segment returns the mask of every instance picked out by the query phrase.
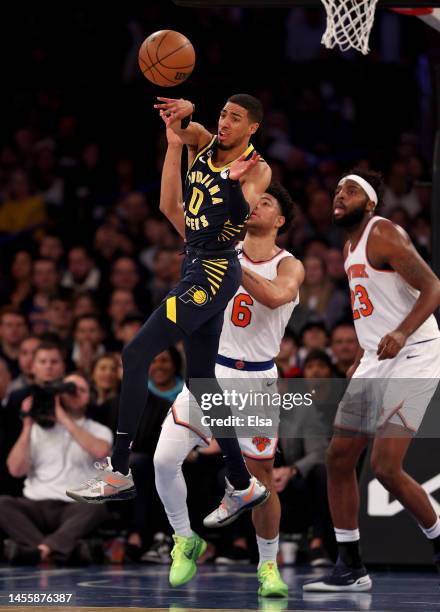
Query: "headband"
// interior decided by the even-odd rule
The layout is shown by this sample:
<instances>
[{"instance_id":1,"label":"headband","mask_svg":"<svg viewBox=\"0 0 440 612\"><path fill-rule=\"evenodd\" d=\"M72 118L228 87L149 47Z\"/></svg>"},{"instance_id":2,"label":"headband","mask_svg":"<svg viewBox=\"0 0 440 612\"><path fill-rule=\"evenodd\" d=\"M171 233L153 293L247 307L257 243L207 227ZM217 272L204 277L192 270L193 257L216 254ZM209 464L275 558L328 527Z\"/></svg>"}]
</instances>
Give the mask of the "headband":
<instances>
[{"instance_id":1,"label":"headband","mask_svg":"<svg viewBox=\"0 0 440 612\"><path fill-rule=\"evenodd\" d=\"M378 197L376 192L372 186L364 179L358 175L354 174L351 174L344 177L339 181L338 186L344 184L346 180L351 180L355 182L360 186L361 186L366 193L370 200L374 202L376 206L378 202Z\"/></svg>"}]
</instances>

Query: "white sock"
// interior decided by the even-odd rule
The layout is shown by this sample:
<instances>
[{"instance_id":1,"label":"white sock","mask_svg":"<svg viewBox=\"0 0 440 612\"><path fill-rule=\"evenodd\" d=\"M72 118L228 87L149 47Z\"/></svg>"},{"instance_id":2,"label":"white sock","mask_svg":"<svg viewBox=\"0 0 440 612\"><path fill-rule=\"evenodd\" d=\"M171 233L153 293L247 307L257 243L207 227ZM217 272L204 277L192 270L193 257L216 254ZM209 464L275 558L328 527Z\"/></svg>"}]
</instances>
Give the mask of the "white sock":
<instances>
[{"instance_id":1,"label":"white sock","mask_svg":"<svg viewBox=\"0 0 440 612\"><path fill-rule=\"evenodd\" d=\"M188 429L175 423L172 415L168 414L164 422L154 457L155 475L156 488L163 504L169 521L176 535L192 538L193 532L191 528L187 505L187 489L182 470L182 463L195 444L193 435L191 436Z\"/></svg>"},{"instance_id":2,"label":"white sock","mask_svg":"<svg viewBox=\"0 0 440 612\"><path fill-rule=\"evenodd\" d=\"M352 542L360 540L360 534L359 529L349 530L334 528L336 539L336 541L341 543L346 542Z\"/></svg>"},{"instance_id":3,"label":"white sock","mask_svg":"<svg viewBox=\"0 0 440 612\"><path fill-rule=\"evenodd\" d=\"M437 520L430 528L426 529L423 526L419 525L422 531L429 540L434 539L440 536L440 520L438 517Z\"/></svg>"},{"instance_id":4,"label":"white sock","mask_svg":"<svg viewBox=\"0 0 440 612\"><path fill-rule=\"evenodd\" d=\"M272 561L276 563L277 556L279 544L279 534L273 539L269 540L256 535L257 545L258 545L259 557L258 569L267 561Z\"/></svg>"}]
</instances>

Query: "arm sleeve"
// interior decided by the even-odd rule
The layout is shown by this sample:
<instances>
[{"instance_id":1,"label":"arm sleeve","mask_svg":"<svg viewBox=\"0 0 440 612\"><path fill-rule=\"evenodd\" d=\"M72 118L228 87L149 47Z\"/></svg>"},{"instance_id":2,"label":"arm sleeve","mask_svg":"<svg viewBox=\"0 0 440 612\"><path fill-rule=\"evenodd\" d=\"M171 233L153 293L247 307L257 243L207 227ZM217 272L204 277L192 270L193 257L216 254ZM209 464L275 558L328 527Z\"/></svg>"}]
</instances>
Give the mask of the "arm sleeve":
<instances>
[{"instance_id":1,"label":"arm sleeve","mask_svg":"<svg viewBox=\"0 0 440 612\"><path fill-rule=\"evenodd\" d=\"M235 180L230 180L229 191L229 207L231 224L236 225L244 223L248 218L250 210L249 205L243 194L240 182Z\"/></svg>"}]
</instances>

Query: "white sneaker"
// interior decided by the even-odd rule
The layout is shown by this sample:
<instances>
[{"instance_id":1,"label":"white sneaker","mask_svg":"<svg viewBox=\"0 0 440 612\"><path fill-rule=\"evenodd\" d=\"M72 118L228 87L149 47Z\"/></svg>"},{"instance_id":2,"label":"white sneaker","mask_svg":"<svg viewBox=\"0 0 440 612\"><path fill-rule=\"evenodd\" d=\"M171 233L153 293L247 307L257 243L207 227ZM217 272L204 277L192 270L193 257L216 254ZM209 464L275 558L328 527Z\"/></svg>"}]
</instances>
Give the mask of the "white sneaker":
<instances>
[{"instance_id":1,"label":"white sneaker","mask_svg":"<svg viewBox=\"0 0 440 612\"><path fill-rule=\"evenodd\" d=\"M98 471L97 477L92 478L73 488L66 490L66 495L76 501L93 504L100 504L107 501L124 500L136 497L136 490L132 476L131 469L127 475L125 475L113 470L110 457L107 457L105 461L101 462L95 462L95 467Z\"/></svg>"},{"instance_id":2,"label":"white sneaker","mask_svg":"<svg viewBox=\"0 0 440 612\"><path fill-rule=\"evenodd\" d=\"M235 490L226 477L226 486L225 494L219 507L207 516L203 522L204 526L208 528L213 528L222 527L228 525L237 519L239 515L248 510L256 507L264 503L271 494L262 483L253 476L250 479L249 487L243 490Z\"/></svg>"}]
</instances>

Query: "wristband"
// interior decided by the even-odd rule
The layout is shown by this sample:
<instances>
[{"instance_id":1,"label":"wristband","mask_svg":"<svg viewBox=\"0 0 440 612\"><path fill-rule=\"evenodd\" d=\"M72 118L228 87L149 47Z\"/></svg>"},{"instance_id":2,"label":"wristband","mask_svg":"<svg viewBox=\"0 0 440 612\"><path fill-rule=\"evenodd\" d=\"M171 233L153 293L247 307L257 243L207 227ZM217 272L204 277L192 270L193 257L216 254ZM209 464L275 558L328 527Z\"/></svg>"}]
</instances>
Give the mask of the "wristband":
<instances>
[{"instance_id":1,"label":"wristband","mask_svg":"<svg viewBox=\"0 0 440 612\"><path fill-rule=\"evenodd\" d=\"M195 111L195 106L196 105L192 104L193 108L193 112L188 116L181 120L181 129L186 129L189 125L190 121L191 122L193 114Z\"/></svg>"}]
</instances>

